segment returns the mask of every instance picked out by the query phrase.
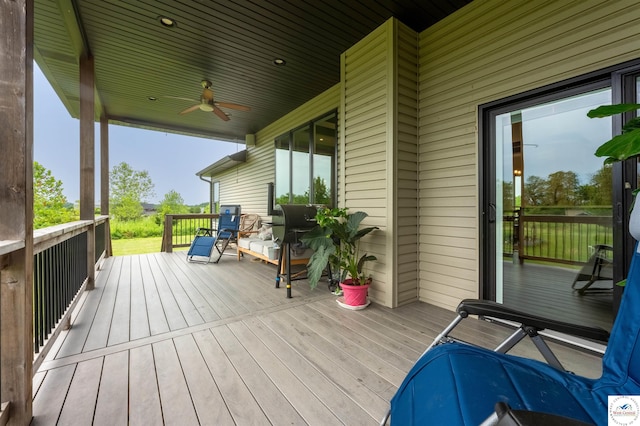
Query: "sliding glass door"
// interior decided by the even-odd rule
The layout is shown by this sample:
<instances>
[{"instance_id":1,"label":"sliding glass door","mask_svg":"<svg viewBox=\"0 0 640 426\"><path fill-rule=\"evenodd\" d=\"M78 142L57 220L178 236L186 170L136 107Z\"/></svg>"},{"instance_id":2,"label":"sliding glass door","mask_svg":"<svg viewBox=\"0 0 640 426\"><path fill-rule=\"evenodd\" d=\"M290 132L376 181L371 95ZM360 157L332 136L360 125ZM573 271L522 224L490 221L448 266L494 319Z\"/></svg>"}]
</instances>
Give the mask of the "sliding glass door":
<instances>
[{"instance_id":1,"label":"sliding glass door","mask_svg":"<svg viewBox=\"0 0 640 426\"><path fill-rule=\"evenodd\" d=\"M591 120L586 115L589 110L601 105L611 103L611 90L607 87L520 107L496 114L492 123L495 129L495 192L496 196L495 299L500 302L544 316L555 316L565 321L594 324L610 328L612 316L612 269L613 247L612 208L612 168L594 155L596 148L611 136L611 119ZM593 278L590 268L598 269L598 276Z\"/></svg>"},{"instance_id":2,"label":"sliding glass door","mask_svg":"<svg viewBox=\"0 0 640 426\"><path fill-rule=\"evenodd\" d=\"M481 207L481 296L531 313L575 323L611 328L623 288L613 284L625 278L634 242L628 234L628 214L634 189L640 187L640 164L636 158L612 165L604 165L603 159L595 157L594 152L599 145L621 131L622 123L632 117L589 119L586 114L591 109L603 104L638 102L640 90L640 65L636 63L559 84L480 107Z\"/></svg>"}]
</instances>

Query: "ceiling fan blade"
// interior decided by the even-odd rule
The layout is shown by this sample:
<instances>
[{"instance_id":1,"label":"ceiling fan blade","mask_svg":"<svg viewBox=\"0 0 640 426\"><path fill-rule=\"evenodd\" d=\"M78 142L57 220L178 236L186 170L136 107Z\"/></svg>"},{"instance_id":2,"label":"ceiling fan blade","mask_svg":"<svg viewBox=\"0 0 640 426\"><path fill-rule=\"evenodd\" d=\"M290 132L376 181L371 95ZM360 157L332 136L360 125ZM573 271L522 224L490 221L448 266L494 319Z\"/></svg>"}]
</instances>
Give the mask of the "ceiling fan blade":
<instances>
[{"instance_id":1,"label":"ceiling fan blade","mask_svg":"<svg viewBox=\"0 0 640 426\"><path fill-rule=\"evenodd\" d=\"M237 104L224 102L216 102L218 101L214 102L216 106L226 108L238 110L243 111L249 111L252 109L249 107Z\"/></svg>"},{"instance_id":2,"label":"ceiling fan blade","mask_svg":"<svg viewBox=\"0 0 640 426\"><path fill-rule=\"evenodd\" d=\"M199 109L200 105L201 104L197 104L197 105L192 106L180 112L179 111L179 115L183 115L194 111L198 109Z\"/></svg>"},{"instance_id":3,"label":"ceiling fan blade","mask_svg":"<svg viewBox=\"0 0 640 426\"><path fill-rule=\"evenodd\" d=\"M213 108L213 113L215 114L224 121L229 121L230 119L224 112L215 106Z\"/></svg>"}]
</instances>

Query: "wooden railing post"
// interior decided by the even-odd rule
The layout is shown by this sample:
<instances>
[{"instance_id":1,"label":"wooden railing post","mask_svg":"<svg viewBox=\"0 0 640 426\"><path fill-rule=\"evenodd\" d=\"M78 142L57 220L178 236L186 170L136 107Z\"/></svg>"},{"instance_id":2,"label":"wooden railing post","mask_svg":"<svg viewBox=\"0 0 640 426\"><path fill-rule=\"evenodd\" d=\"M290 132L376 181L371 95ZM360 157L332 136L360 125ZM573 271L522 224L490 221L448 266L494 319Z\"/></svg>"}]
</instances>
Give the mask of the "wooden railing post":
<instances>
[{"instance_id":1,"label":"wooden railing post","mask_svg":"<svg viewBox=\"0 0 640 426\"><path fill-rule=\"evenodd\" d=\"M0 89L0 151L3 155L0 170L0 241L16 241L22 247L5 255L0 253L0 389L1 419L8 419L10 425L27 425L31 422L32 412L33 306L33 79L33 30L34 4L33 0L0 1L0 74L2 81Z\"/></svg>"},{"instance_id":2,"label":"wooden railing post","mask_svg":"<svg viewBox=\"0 0 640 426\"><path fill-rule=\"evenodd\" d=\"M165 252L172 253L173 249L173 231L172 227L173 219L173 215L168 214L165 215L164 230L163 234L164 236L164 244Z\"/></svg>"}]
</instances>

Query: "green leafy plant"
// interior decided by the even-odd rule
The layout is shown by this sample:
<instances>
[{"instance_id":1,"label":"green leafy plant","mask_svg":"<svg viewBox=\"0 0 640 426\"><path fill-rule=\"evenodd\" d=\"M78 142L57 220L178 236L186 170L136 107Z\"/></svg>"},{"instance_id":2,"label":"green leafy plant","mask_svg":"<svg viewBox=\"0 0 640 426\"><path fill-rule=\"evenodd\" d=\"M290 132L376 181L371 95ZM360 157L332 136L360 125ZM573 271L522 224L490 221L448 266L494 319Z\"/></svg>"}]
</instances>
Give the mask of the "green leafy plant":
<instances>
[{"instance_id":1,"label":"green leafy plant","mask_svg":"<svg viewBox=\"0 0 640 426\"><path fill-rule=\"evenodd\" d=\"M634 156L640 154L640 117L636 117L628 121L623 127L621 134L604 143L596 150L595 155L599 157L607 157L604 164L609 164L618 161L622 161ZM588 112L588 117L593 118L602 118L637 110L640 110L640 104L618 104L614 105L607 105L596 108Z\"/></svg>"},{"instance_id":2,"label":"green leafy plant","mask_svg":"<svg viewBox=\"0 0 640 426\"><path fill-rule=\"evenodd\" d=\"M376 260L375 256L367 254L360 255L359 247L360 239L379 227L372 227L360 228L361 222L367 217L367 213L360 211L353 213L349 213L347 208L320 208L315 216L317 226L305 235L301 240L315 251L307 264L308 276L311 287L315 289L326 266L330 264L333 270L339 272L341 282L350 276L353 285L363 285L371 283L371 278L362 272L365 262Z\"/></svg>"},{"instance_id":3,"label":"green leafy plant","mask_svg":"<svg viewBox=\"0 0 640 426\"><path fill-rule=\"evenodd\" d=\"M622 161L640 154L640 117L636 117L631 119L623 126L621 134L617 135L597 148L595 155L599 157L605 157L605 164L611 164L618 161ZM591 118L603 118L634 111L640 110L640 104L617 104L600 106L588 112L587 116ZM635 203L636 196L639 191L637 188L633 193L634 199L631 209ZM626 280L615 283L619 286L625 286Z\"/></svg>"},{"instance_id":4,"label":"green leafy plant","mask_svg":"<svg viewBox=\"0 0 640 426\"><path fill-rule=\"evenodd\" d=\"M606 157L604 163L611 164L618 161L622 161L640 154L640 117L636 117L631 119L623 126L621 135L617 135L597 148L595 155L599 157ZM617 104L613 105L604 105L591 110L586 115L591 118L602 118L634 111L640 110L640 104ZM635 196L640 190L636 189L633 193L635 205Z\"/></svg>"}]
</instances>

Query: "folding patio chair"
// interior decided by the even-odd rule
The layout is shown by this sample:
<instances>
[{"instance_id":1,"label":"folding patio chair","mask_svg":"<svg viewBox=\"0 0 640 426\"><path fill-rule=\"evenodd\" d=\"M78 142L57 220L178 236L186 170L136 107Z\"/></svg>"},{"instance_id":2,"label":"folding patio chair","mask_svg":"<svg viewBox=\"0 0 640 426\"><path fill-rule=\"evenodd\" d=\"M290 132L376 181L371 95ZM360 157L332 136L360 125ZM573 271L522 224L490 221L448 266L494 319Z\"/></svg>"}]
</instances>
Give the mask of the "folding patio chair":
<instances>
[{"instance_id":1,"label":"folding patio chair","mask_svg":"<svg viewBox=\"0 0 640 426\"><path fill-rule=\"evenodd\" d=\"M636 247L619 311L610 338L605 330L559 322L515 311L493 302L470 300L463 300L457 308L458 316L434 341L411 369L391 401L390 417L392 424L407 425L582 424L628 424L629 419L640 417L640 309L640 255ZM566 372L538 332L547 329L602 342L609 341L603 360L603 373L599 379L591 379ZM469 315L477 315L492 318L500 318L521 324L517 330L493 351L455 340L448 335L458 323ZM526 336L530 336L547 363L515 356L505 353ZM506 412L525 413L530 422L505 422L505 407L510 407ZM389 414L381 423L386 424Z\"/></svg>"},{"instance_id":2,"label":"folding patio chair","mask_svg":"<svg viewBox=\"0 0 640 426\"><path fill-rule=\"evenodd\" d=\"M187 255L187 260L191 262L202 262L207 263L213 260L214 263L218 263L229 243L236 240L240 222L240 211L241 209L239 205L221 206L217 224L217 228L197 228L195 235ZM217 254L213 251L215 247Z\"/></svg>"},{"instance_id":3,"label":"folding patio chair","mask_svg":"<svg viewBox=\"0 0 640 426\"><path fill-rule=\"evenodd\" d=\"M613 273L612 268L613 258L612 260L613 247L609 245L601 244L593 246L593 252L587 262L578 273L572 284L572 289L577 290L580 295L584 295L585 292L604 291L611 291L613 286ZM607 287L592 287L592 285L599 281L609 281ZM578 282L583 282L582 286L578 286Z\"/></svg>"}]
</instances>

